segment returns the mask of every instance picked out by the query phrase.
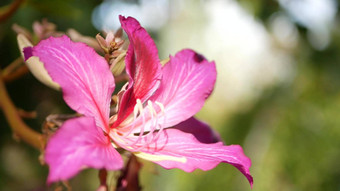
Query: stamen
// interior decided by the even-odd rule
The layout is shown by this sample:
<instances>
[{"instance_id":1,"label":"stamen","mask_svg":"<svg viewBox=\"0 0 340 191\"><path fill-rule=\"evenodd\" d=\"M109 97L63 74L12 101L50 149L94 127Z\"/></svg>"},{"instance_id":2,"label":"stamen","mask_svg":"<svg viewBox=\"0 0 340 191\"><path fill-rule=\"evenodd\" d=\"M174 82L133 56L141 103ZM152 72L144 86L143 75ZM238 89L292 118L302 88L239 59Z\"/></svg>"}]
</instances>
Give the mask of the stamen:
<instances>
[{"instance_id":1,"label":"stamen","mask_svg":"<svg viewBox=\"0 0 340 191\"><path fill-rule=\"evenodd\" d=\"M163 116L163 121L160 125L160 128L156 135L154 139L156 139L153 141L157 141L157 140L161 134L164 128L164 125L166 121L165 108L163 104L159 102L156 101L155 103L160 107L161 111L161 116Z\"/></svg>"},{"instance_id":2,"label":"stamen","mask_svg":"<svg viewBox=\"0 0 340 191\"><path fill-rule=\"evenodd\" d=\"M153 133L153 130L155 129L152 129L154 121L154 118L157 114L153 107L152 108L152 103L149 99L148 103L148 107L147 108L150 114L150 120L151 122L149 130L146 135L144 134L145 126L146 126L145 119L145 114L147 114L148 113L144 113L142 114L143 122L141 129L141 130L138 136L139 136L135 143L135 144L139 143L142 138L146 139L145 140L145 143L141 144L142 145L138 147L138 150L140 150L144 148L149 145L148 140L148 135Z\"/></svg>"},{"instance_id":3,"label":"stamen","mask_svg":"<svg viewBox=\"0 0 340 191\"><path fill-rule=\"evenodd\" d=\"M158 124L158 116L156 111L153 107L152 102L149 100L148 102L149 110L151 114L151 119L152 123L149 131L149 133L151 136L156 129Z\"/></svg>"},{"instance_id":4,"label":"stamen","mask_svg":"<svg viewBox=\"0 0 340 191\"><path fill-rule=\"evenodd\" d=\"M161 103L157 101L154 102L160 107L163 114L164 114L165 110L164 105Z\"/></svg>"},{"instance_id":5,"label":"stamen","mask_svg":"<svg viewBox=\"0 0 340 191\"><path fill-rule=\"evenodd\" d=\"M165 109L163 104L157 101L153 103L152 101L148 100L146 108L143 108L143 105L140 99L136 99L136 104L133 111L133 118L132 123L127 131L123 136L116 133L119 137L117 140L119 141L119 145L124 148L124 147L137 150L138 151L150 146L151 144L156 142L162 133L166 122ZM135 141L132 142L128 140L131 135L135 129L138 120L136 119L142 117L142 124L137 126L140 126L140 131L137 136ZM163 118L161 124L160 122L160 118ZM157 109L156 110L155 105L157 105Z\"/></svg>"},{"instance_id":6,"label":"stamen","mask_svg":"<svg viewBox=\"0 0 340 191\"><path fill-rule=\"evenodd\" d=\"M158 130L157 129L158 123L158 116L156 111L153 106L151 101L149 99L148 104L148 110L150 113L151 118L150 121L151 121L149 130L145 136L144 135L145 141L139 149L143 149L144 148L153 142L154 138L154 131Z\"/></svg>"},{"instance_id":7,"label":"stamen","mask_svg":"<svg viewBox=\"0 0 340 191\"><path fill-rule=\"evenodd\" d=\"M138 114L141 115L144 111L143 106L140 99L137 99L136 102L137 102L134 108L133 114L133 118L132 125L129 130L130 131L123 136L126 137L130 135L131 135L132 132L135 128L135 122L138 115Z\"/></svg>"},{"instance_id":8,"label":"stamen","mask_svg":"<svg viewBox=\"0 0 340 191\"><path fill-rule=\"evenodd\" d=\"M139 117L140 116L142 117L142 121L143 121L140 133L136 141L131 144L129 144L130 147L134 147L137 143L139 143L142 137L143 137L145 124L145 115L144 111L143 106L140 99L137 99L137 102L134 109L134 119L132 127L129 132L126 136L127 136L132 133L133 129L134 131L135 124L135 120L136 122L135 117L136 115L135 114L139 113Z\"/></svg>"},{"instance_id":9,"label":"stamen","mask_svg":"<svg viewBox=\"0 0 340 191\"><path fill-rule=\"evenodd\" d=\"M118 129L113 129L110 134L110 135L112 138L112 143L115 148L117 147L117 148L121 147L127 150L130 149L132 149L132 146L131 148L128 139L127 141L125 137L121 136L117 130ZM119 147L116 146L119 145Z\"/></svg>"},{"instance_id":10,"label":"stamen","mask_svg":"<svg viewBox=\"0 0 340 191\"><path fill-rule=\"evenodd\" d=\"M145 137L146 142L142 145L140 149L145 148L145 147L151 145L149 144L155 143L160 136L164 128L165 120L165 118L164 105L159 102L155 102L159 107L161 110L161 115L158 114L153 106L151 101L148 101L148 107L151 114L151 125L150 130L146 136ZM162 117L163 115L163 123L159 123L159 118ZM158 128L159 126L159 130Z\"/></svg>"}]
</instances>

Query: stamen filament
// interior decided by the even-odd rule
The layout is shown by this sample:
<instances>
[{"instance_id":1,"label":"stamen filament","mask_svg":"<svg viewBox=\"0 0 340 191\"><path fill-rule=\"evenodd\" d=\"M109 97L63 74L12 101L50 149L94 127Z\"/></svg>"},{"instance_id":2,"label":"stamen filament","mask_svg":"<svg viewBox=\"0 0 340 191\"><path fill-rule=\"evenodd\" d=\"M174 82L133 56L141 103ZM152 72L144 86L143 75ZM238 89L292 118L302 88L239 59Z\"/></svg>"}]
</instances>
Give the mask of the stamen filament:
<instances>
[{"instance_id":1,"label":"stamen filament","mask_svg":"<svg viewBox=\"0 0 340 191\"><path fill-rule=\"evenodd\" d=\"M118 139L120 146L124 147L138 151L150 146L151 144L155 143L163 132L165 121L166 123L165 109L163 104L157 101L153 103L152 101L148 100L146 108L144 108L142 103L140 99L136 99L136 104L133 111L133 118L132 123L128 129L126 133L120 133L124 135L123 136L119 133L115 131L115 134L120 137ZM141 129L137 136L137 137L132 135L138 121L137 119L141 117L142 119L142 124L137 126ZM161 124L159 119L163 117ZM132 142L131 138L136 139ZM155 104L157 107L159 108L155 108ZM153 148L156 149L158 148Z\"/></svg>"}]
</instances>

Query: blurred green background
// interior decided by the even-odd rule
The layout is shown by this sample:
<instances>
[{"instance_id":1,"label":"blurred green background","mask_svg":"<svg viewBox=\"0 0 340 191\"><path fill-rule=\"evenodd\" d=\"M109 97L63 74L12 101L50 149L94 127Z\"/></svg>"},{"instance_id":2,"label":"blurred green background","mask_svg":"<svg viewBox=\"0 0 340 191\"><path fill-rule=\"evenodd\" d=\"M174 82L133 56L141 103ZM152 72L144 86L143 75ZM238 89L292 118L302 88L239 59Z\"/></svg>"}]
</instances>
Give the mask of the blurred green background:
<instances>
[{"instance_id":1,"label":"blurred green background","mask_svg":"<svg viewBox=\"0 0 340 191\"><path fill-rule=\"evenodd\" d=\"M220 133L226 144L240 144L253 162L251 172L254 178L254 191L275 190L281 191L316 190L340 190L340 26L338 8L339 1L331 0L257 0L153 0L109 0L105 1L93 0L26 0L10 18L0 24L0 67L4 68L20 55L16 41L16 34L10 27L15 23L32 30L32 22L46 18L57 25L59 32L72 28L85 35L94 36L103 29L115 29L119 26L117 14L131 15L137 18L153 37L159 49L160 58L164 58L184 48L191 48L201 53L210 60L216 60L218 75L215 89L202 111L198 113L198 118L207 122ZM0 113L0 190L48 190L45 183L48 170L46 166L41 166L38 160L39 152L22 143L15 141L4 117ZM180 170L166 170L146 162L140 176L142 187L146 190L186 190L251 190L244 176L230 165L222 164L210 171L205 172L198 170L192 173L186 173ZM46 116L52 113L72 113L64 103L60 93L46 87L36 80L32 75L28 74L13 82L6 84L11 97L18 108L37 112L37 118L25 121L32 127L39 131ZM99 183L96 170L89 169L82 172L70 182L75 190L95 190ZM1 0L0 7L10 4L11 0ZM112 172L110 178L118 175Z\"/></svg>"}]
</instances>

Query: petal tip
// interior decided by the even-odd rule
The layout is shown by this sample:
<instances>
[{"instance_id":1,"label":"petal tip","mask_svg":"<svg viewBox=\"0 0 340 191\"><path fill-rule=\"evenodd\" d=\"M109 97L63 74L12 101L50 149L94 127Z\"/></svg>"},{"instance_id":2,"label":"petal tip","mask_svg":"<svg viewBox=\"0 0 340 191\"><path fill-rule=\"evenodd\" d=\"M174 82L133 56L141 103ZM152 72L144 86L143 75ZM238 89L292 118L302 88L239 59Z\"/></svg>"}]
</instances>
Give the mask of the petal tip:
<instances>
[{"instance_id":1,"label":"petal tip","mask_svg":"<svg viewBox=\"0 0 340 191\"><path fill-rule=\"evenodd\" d=\"M126 20L126 17L122 15L119 15L119 19L121 23L122 22Z\"/></svg>"},{"instance_id":2,"label":"petal tip","mask_svg":"<svg viewBox=\"0 0 340 191\"><path fill-rule=\"evenodd\" d=\"M24 61L26 61L31 57L33 56L33 47L26 47L23 49L24 57Z\"/></svg>"},{"instance_id":3,"label":"petal tip","mask_svg":"<svg viewBox=\"0 0 340 191\"><path fill-rule=\"evenodd\" d=\"M200 63L205 60L206 60L204 56L200 54L195 52L194 56L194 60L198 63Z\"/></svg>"},{"instance_id":4,"label":"petal tip","mask_svg":"<svg viewBox=\"0 0 340 191\"><path fill-rule=\"evenodd\" d=\"M251 175L249 170L252 164L252 163L251 159L244 154L243 148L239 145L232 145L229 147L234 147L235 150L238 154L242 160L243 165L233 165L236 167L242 172L247 179L249 183L251 188L253 188L253 179L252 175Z\"/></svg>"},{"instance_id":5,"label":"petal tip","mask_svg":"<svg viewBox=\"0 0 340 191\"><path fill-rule=\"evenodd\" d=\"M251 189L253 189L253 178L250 174L247 178L250 184Z\"/></svg>"},{"instance_id":6,"label":"petal tip","mask_svg":"<svg viewBox=\"0 0 340 191\"><path fill-rule=\"evenodd\" d=\"M122 27L129 36L129 32L131 36L132 32L137 30L142 27L141 26L139 22L134 18L129 16L130 17L124 17L126 16L119 15L119 19L121 23Z\"/></svg>"}]
</instances>

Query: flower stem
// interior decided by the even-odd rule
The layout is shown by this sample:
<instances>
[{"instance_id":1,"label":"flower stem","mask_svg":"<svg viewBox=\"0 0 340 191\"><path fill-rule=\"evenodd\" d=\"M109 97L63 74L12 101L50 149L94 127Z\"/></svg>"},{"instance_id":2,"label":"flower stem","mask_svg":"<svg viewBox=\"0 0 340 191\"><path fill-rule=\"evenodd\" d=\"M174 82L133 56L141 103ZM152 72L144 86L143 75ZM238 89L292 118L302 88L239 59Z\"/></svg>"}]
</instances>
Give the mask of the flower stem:
<instances>
[{"instance_id":1,"label":"flower stem","mask_svg":"<svg viewBox=\"0 0 340 191\"><path fill-rule=\"evenodd\" d=\"M33 130L25 124L19 115L19 114L11 99L10 99L2 79L1 70L0 71L0 105L7 120L11 128L16 136L30 145L40 150L41 149L43 148L43 135Z\"/></svg>"},{"instance_id":2,"label":"flower stem","mask_svg":"<svg viewBox=\"0 0 340 191\"><path fill-rule=\"evenodd\" d=\"M13 81L19 78L25 74L27 74L29 71L26 65L22 63L24 62L23 61L22 57L19 57L16 59L9 65L4 69L2 71L2 79L5 83Z\"/></svg>"},{"instance_id":3,"label":"flower stem","mask_svg":"<svg viewBox=\"0 0 340 191\"><path fill-rule=\"evenodd\" d=\"M10 17L11 17L24 1L25 0L14 0L14 2L13 2L9 5L8 6L8 7L3 10L5 11L0 12L0 22L2 22L6 20ZM2 6L1 8L3 8Z\"/></svg>"}]
</instances>

